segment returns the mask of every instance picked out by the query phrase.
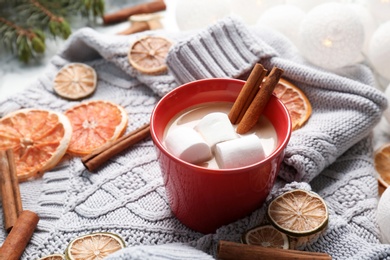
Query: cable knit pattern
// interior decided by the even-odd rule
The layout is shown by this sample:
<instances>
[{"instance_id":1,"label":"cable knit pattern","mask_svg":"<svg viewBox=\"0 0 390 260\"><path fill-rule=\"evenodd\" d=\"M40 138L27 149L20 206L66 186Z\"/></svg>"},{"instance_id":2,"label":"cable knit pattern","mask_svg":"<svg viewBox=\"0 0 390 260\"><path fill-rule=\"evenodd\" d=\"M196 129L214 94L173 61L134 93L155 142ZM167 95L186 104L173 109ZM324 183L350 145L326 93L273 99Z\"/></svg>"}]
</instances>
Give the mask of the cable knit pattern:
<instances>
[{"instance_id":1,"label":"cable knit pattern","mask_svg":"<svg viewBox=\"0 0 390 260\"><path fill-rule=\"evenodd\" d=\"M112 101L124 107L129 116L128 132L148 122L153 107L160 98L179 84L202 78L219 77L244 77L258 61L270 70L275 65L285 70L284 77L298 85L307 95L313 106L313 114L305 126L293 132L287 148L279 177L265 205L244 218L220 228L213 234L202 234L189 229L179 222L171 213L152 141L148 139L142 141L111 159L94 174L89 173L78 158L71 158L45 174L42 178L20 184L24 208L37 212L40 218L37 228L21 259L35 259L50 254L63 252L69 242L77 236L93 232L107 231L116 233L124 238L127 246L106 259L212 259L216 257L218 240L240 241L243 232L266 221L266 206L271 199L285 191L300 187L318 193L326 200L330 213L329 224L326 230L309 240L301 242L297 247L301 250L327 252L335 259L390 259L390 246L379 243L379 232L375 219L377 200L377 184L372 159L372 129L378 122L387 104L384 95L372 86L374 81L371 72L361 64L332 73L308 64L288 40L275 32L259 27L248 28L237 18L229 17L201 31L188 33L171 33L161 30L125 36L109 36L100 34L89 28L81 29L73 34L62 51L52 59L44 74L26 90L19 94L0 101L0 116L21 108L43 108L62 112L81 101L67 101L57 96L52 89L52 82L58 70L68 62L83 62L95 68L98 76L98 86L96 91L89 99L103 99ZM146 33L168 37L175 42L167 59L169 70L167 74L154 76L142 75L131 67L127 59L129 44ZM6 235L2 229L0 233L0 241L4 240ZM3 224L3 213L0 220Z\"/></svg>"}]
</instances>

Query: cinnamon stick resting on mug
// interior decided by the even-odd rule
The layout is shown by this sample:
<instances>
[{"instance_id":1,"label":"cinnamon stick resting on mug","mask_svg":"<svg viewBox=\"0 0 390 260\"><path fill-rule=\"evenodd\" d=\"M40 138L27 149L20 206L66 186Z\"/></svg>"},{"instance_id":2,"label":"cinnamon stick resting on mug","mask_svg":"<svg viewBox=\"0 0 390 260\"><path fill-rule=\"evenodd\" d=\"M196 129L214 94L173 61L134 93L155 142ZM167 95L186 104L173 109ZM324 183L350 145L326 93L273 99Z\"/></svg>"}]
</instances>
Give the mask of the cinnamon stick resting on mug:
<instances>
[{"instance_id":1,"label":"cinnamon stick resting on mug","mask_svg":"<svg viewBox=\"0 0 390 260\"><path fill-rule=\"evenodd\" d=\"M243 116L236 129L236 133L242 134L246 133L255 126L263 112L263 111L267 104L271 96L283 73L282 69L275 67L274 66L270 73L267 77L265 81L262 83L260 88L251 102L248 108L245 112ZM261 71L258 75L254 75L258 77L257 78L261 79L263 74Z\"/></svg>"},{"instance_id":2,"label":"cinnamon stick resting on mug","mask_svg":"<svg viewBox=\"0 0 390 260\"><path fill-rule=\"evenodd\" d=\"M90 172L94 172L97 168L109 159L116 155L143 139L150 135L150 126L151 125L147 124L121 137L115 141L108 143L97 149L90 154L85 156L81 160L84 165Z\"/></svg>"},{"instance_id":3,"label":"cinnamon stick resting on mug","mask_svg":"<svg viewBox=\"0 0 390 260\"><path fill-rule=\"evenodd\" d=\"M308 260L328 260L332 259L330 255L325 253L294 250L286 249L272 248L253 245L244 244L221 240L219 241L217 255L218 253L218 259L225 260L245 260L262 259L285 260L297 259Z\"/></svg>"},{"instance_id":4,"label":"cinnamon stick resting on mug","mask_svg":"<svg viewBox=\"0 0 390 260\"><path fill-rule=\"evenodd\" d=\"M10 232L22 210L22 204L19 187L18 179L17 179L15 162L12 149L9 149L5 151L1 150L0 153L0 186L1 196L4 218L4 223L6 231Z\"/></svg>"},{"instance_id":5,"label":"cinnamon stick resting on mug","mask_svg":"<svg viewBox=\"0 0 390 260\"><path fill-rule=\"evenodd\" d=\"M39 219L38 215L34 212L27 210L22 211L10 233L9 233L0 249L0 259L20 259L26 247L29 242L38 223Z\"/></svg>"},{"instance_id":6,"label":"cinnamon stick resting on mug","mask_svg":"<svg viewBox=\"0 0 390 260\"><path fill-rule=\"evenodd\" d=\"M105 25L117 23L125 21L132 15L139 14L152 13L166 10L166 4L161 0L156 0L158 1L154 1L146 3L136 5L126 8L123 9L113 13L104 15L103 17L103 21Z\"/></svg>"},{"instance_id":7,"label":"cinnamon stick resting on mug","mask_svg":"<svg viewBox=\"0 0 390 260\"><path fill-rule=\"evenodd\" d=\"M242 89L239 94L230 111L228 116L232 124L238 124L241 120L245 113L248 108L256 95L263 80L266 75L267 71L261 64L257 63L252 70Z\"/></svg>"}]
</instances>

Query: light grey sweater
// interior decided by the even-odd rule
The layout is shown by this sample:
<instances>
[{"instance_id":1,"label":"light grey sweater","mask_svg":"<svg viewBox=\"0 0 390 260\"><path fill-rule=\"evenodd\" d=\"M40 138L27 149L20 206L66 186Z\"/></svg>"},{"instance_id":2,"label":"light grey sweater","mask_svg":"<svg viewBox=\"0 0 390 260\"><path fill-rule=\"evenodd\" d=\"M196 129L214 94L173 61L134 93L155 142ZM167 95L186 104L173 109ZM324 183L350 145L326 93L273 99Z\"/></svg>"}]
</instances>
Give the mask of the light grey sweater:
<instances>
[{"instance_id":1,"label":"light grey sweater","mask_svg":"<svg viewBox=\"0 0 390 260\"><path fill-rule=\"evenodd\" d=\"M255 63L261 63L268 69L277 66L284 70L284 77L299 86L307 95L313 107L313 113L306 125L292 133L278 179L268 200L285 191L298 187L315 191L324 198L330 211L328 228L316 238L299 246L300 250L326 252L336 259L390 259L390 245L380 244L380 235L375 218L378 189L372 158L372 132L387 105L385 97L374 86L373 75L367 67L360 64L332 72L321 69L307 63L288 40L275 32L259 27L247 27L237 18L229 17L201 31L185 33L171 33L161 30L126 36L102 35L91 29L85 28L74 33L63 50L53 58L45 73L27 89L20 94L0 101L0 117L19 108L44 108L62 112L79 102L69 102L57 96L53 90L53 78L60 68L70 62L83 62L95 68L98 76L97 92L87 99L101 99L110 100L124 107L129 115L128 132L149 121L150 114L158 99L180 84L197 79L215 77L227 77L238 78L249 72ZM74 158L46 173L42 178L20 184L24 208L35 211L41 217L37 229L23 255L23 259L34 259L50 254L63 252L70 240L77 236L92 232L107 231L116 233L124 238L127 247L107 259L215 259L218 241L222 239L238 242L243 232L265 221L265 205L247 217L220 228L213 234L206 235L192 231L180 223L172 214L168 205L162 178L151 139L147 139L113 158L93 175L83 167L80 158ZM143 75L132 68L127 59L128 48L133 41L144 34L160 35L172 39L175 43L167 58L169 69L167 74L156 76ZM6 234L0 230L0 241L4 240Z\"/></svg>"}]
</instances>

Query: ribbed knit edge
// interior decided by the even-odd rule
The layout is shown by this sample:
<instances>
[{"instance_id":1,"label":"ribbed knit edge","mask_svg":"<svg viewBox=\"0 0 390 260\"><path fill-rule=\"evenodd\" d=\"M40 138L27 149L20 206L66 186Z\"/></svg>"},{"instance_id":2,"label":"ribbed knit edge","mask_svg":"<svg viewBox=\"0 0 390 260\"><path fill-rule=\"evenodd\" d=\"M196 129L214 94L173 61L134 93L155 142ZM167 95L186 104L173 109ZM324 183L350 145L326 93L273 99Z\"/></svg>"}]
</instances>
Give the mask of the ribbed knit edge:
<instances>
[{"instance_id":1,"label":"ribbed knit edge","mask_svg":"<svg viewBox=\"0 0 390 260\"><path fill-rule=\"evenodd\" d=\"M277 54L273 49L259 40L254 38L239 18L231 16L225 19L209 27L197 35L179 43L172 48L167 57L167 63L170 70L180 84L199 79L215 77L225 77L236 78L247 72L262 58L268 58Z\"/></svg>"}]
</instances>

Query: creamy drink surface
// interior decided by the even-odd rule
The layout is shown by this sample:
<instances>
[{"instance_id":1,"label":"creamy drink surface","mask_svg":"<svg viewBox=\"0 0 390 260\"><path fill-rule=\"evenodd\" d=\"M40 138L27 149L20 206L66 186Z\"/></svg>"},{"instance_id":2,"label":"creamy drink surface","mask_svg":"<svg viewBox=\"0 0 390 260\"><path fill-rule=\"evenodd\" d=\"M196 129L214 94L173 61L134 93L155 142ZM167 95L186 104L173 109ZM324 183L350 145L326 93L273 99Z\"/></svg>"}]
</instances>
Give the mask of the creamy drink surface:
<instances>
[{"instance_id":1,"label":"creamy drink surface","mask_svg":"<svg viewBox=\"0 0 390 260\"><path fill-rule=\"evenodd\" d=\"M194 106L187 109L181 112L172 119L167 126L164 133L164 140L168 133L174 129L178 127L184 126L194 128L201 119L205 116L211 113L216 112L222 112L229 115L233 103L227 102L214 102L212 103L206 103ZM274 150L276 146L277 142L277 135L273 125L265 116L261 116L256 126L249 132L243 135L238 136L243 136L252 134L256 134L260 138L263 148L266 157L270 155ZM198 166L206 167L212 169L217 169L219 168L214 158L206 162Z\"/></svg>"}]
</instances>

